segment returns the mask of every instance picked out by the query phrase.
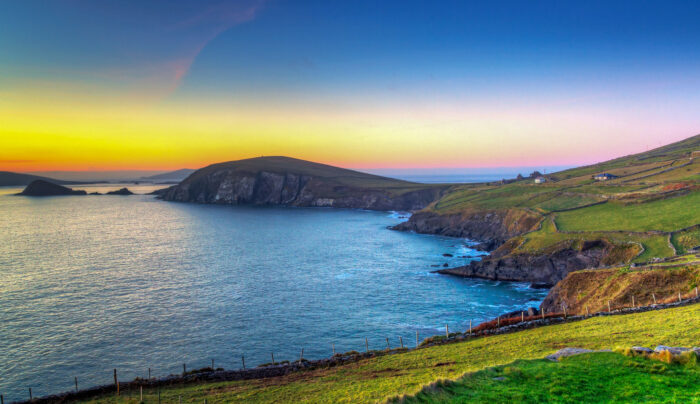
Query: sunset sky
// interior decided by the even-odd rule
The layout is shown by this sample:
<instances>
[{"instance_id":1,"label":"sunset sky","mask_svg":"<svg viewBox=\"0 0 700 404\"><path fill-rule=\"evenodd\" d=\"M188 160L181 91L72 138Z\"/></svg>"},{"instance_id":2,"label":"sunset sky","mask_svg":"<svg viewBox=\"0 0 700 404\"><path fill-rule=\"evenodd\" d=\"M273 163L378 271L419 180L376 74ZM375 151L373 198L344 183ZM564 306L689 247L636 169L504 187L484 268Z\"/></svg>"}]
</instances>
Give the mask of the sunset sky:
<instances>
[{"instance_id":1,"label":"sunset sky","mask_svg":"<svg viewBox=\"0 0 700 404\"><path fill-rule=\"evenodd\" d=\"M575 2L556 1L488 2L346 1L173 1L12 0L0 2L0 170L24 172L54 170L167 170L264 155L284 155L355 168L553 166L590 163L663 145L700 133L700 2Z\"/></svg>"}]
</instances>

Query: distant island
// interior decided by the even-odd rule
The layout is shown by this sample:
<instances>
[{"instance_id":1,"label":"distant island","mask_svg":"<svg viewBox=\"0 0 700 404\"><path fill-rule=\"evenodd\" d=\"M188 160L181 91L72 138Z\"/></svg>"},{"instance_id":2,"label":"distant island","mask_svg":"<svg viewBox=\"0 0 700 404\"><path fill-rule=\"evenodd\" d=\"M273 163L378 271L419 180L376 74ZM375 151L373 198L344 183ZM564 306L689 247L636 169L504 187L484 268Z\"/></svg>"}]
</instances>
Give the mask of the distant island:
<instances>
[{"instance_id":1,"label":"distant island","mask_svg":"<svg viewBox=\"0 0 700 404\"><path fill-rule=\"evenodd\" d=\"M29 196L36 196L40 197L45 196L57 196L80 195L88 195L87 191L81 190L76 190L44 180L33 180L23 191L16 195ZM106 192L105 195L134 195L128 188L122 188L118 190ZM98 192L92 192L89 195L103 195Z\"/></svg>"},{"instance_id":2,"label":"distant island","mask_svg":"<svg viewBox=\"0 0 700 404\"><path fill-rule=\"evenodd\" d=\"M34 180L21 192L17 195L32 196L52 196L75 195L87 195L87 192L82 190L74 190L70 188L40 179L41 180Z\"/></svg>"},{"instance_id":3,"label":"distant island","mask_svg":"<svg viewBox=\"0 0 700 404\"><path fill-rule=\"evenodd\" d=\"M46 177L27 174L4 171L0 171L0 186L25 186L36 180L41 180L57 184L65 185L66 184L74 184L77 182L65 181Z\"/></svg>"}]
</instances>

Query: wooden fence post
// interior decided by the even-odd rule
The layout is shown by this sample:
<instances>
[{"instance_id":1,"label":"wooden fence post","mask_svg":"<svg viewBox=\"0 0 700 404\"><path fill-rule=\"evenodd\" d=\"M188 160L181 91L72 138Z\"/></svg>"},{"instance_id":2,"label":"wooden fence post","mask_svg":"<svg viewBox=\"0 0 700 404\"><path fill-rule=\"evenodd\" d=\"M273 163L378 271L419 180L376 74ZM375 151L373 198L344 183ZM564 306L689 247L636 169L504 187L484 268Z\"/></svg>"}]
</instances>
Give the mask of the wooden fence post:
<instances>
[{"instance_id":1,"label":"wooden fence post","mask_svg":"<svg viewBox=\"0 0 700 404\"><path fill-rule=\"evenodd\" d=\"M386 340L387 346L387 350L390 350L390 346L389 339L387 336Z\"/></svg>"},{"instance_id":2,"label":"wooden fence post","mask_svg":"<svg viewBox=\"0 0 700 404\"><path fill-rule=\"evenodd\" d=\"M419 346L419 333L416 329L416 348L420 347Z\"/></svg>"},{"instance_id":3,"label":"wooden fence post","mask_svg":"<svg viewBox=\"0 0 700 404\"><path fill-rule=\"evenodd\" d=\"M447 323L445 326L446 334L446 338L449 338L449 328Z\"/></svg>"},{"instance_id":4,"label":"wooden fence post","mask_svg":"<svg viewBox=\"0 0 700 404\"><path fill-rule=\"evenodd\" d=\"M151 369L149 366L148 371L148 378L150 381L151 377Z\"/></svg>"},{"instance_id":5,"label":"wooden fence post","mask_svg":"<svg viewBox=\"0 0 700 404\"><path fill-rule=\"evenodd\" d=\"M140 387L140 402L143 402L143 387L142 385L138 387Z\"/></svg>"},{"instance_id":6,"label":"wooden fence post","mask_svg":"<svg viewBox=\"0 0 700 404\"><path fill-rule=\"evenodd\" d=\"M30 402L31 401L33 401L32 390L30 386L29 391Z\"/></svg>"},{"instance_id":7,"label":"wooden fence post","mask_svg":"<svg viewBox=\"0 0 700 404\"><path fill-rule=\"evenodd\" d=\"M116 388L117 396L121 395L120 394L120 391L117 374L117 370L115 367L114 372L114 380Z\"/></svg>"},{"instance_id":8,"label":"wooden fence post","mask_svg":"<svg viewBox=\"0 0 700 404\"><path fill-rule=\"evenodd\" d=\"M3 395L0 394L0 404L4 404L4 399Z\"/></svg>"},{"instance_id":9,"label":"wooden fence post","mask_svg":"<svg viewBox=\"0 0 700 404\"><path fill-rule=\"evenodd\" d=\"M366 352L367 352L369 351L368 346L368 340L366 336L365 340L366 346Z\"/></svg>"},{"instance_id":10,"label":"wooden fence post","mask_svg":"<svg viewBox=\"0 0 700 404\"><path fill-rule=\"evenodd\" d=\"M607 302L608 307L608 311L609 313L611 312L611 308L610 301Z\"/></svg>"},{"instance_id":11,"label":"wooden fence post","mask_svg":"<svg viewBox=\"0 0 700 404\"><path fill-rule=\"evenodd\" d=\"M635 300L633 295L632 297L632 307L634 310L635 306Z\"/></svg>"},{"instance_id":12,"label":"wooden fence post","mask_svg":"<svg viewBox=\"0 0 700 404\"><path fill-rule=\"evenodd\" d=\"M214 359L211 359L211 369L214 370L215 370L214 361Z\"/></svg>"},{"instance_id":13,"label":"wooden fence post","mask_svg":"<svg viewBox=\"0 0 700 404\"><path fill-rule=\"evenodd\" d=\"M300 355L300 363L303 359L304 348L302 347Z\"/></svg>"},{"instance_id":14,"label":"wooden fence post","mask_svg":"<svg viewBox=\"0 0 700 404\"><path fill-rule=\"evenodd\" d=\"M497 328L500 328L500 316L498 316L497 319Z\"/></svg>"},{"instance_id":15,"label":"wooden fence post","mask_svg":"<svg viewBox=\"0 0 700 404\"><path fill-rule=\"evenodd\" d=\"M681 296L681 292L678 292L678 301L681 302L682 300Z\"/></svg>"},{"instance_id":16,"label":"wooden fence post","mask_svg":"<svg viewBox=\"0 0 700 404\"><path fill-rule=\"evenodd\" d=\"M652 291L652 296L654 304L655 306L657 302L656 301L655 295Z\"/></svg>"},{"instance_id":17,"label":"wooden fence post","mask_svg":"<svg viewBox=\"0 0 700 404\"><path fill-rule=\"evenodd\" d=\"M521 322L524 322L524 313L525 312L521 311Z\"/></svg>"},{"instance_id":18,"label":"wooden fence post","mask_svg":"<svg viewBox=\"0 0 700 404\"><path fill-rule=\"evenodd\" d=\"M77 375L74 380L75 382L75 389L77 393L78 390L78 380Z\"/></svg>"},{"instance_id":19,"label":"wooden fence post","mask_svg":"<svg viewBox=\"0 0 700 404\"><path fill-rule=\"evenodd\" d=\"M469 333L472 334L472 321L470 318L469 323Z\"/></svg>"},{"instance_id":20,"label":"wooden fence post","mask_svg":"<svg viewBox=\"0 0 700 404\"><path fill-rule=\"evenodd\" d=\"M245 359L243 354L242 356L242 362L243 370L245 370Z\"/></svg>"},{"instance_id":21,"label":"wooden fence post","mask_svg":"<svg viewBox=\"0 0 700 404\"><path fill-rule=\"evenodd\" d=\"M186 370L186 365L187 364L183 363L183 376L187 373Z\"/></svg>"},{"instance_id":22,"label":"wooden fence post","mask_svg":"<svg viewBox=\"0 0 700 404\"><path fill-rule=\"evenodd\" d=\"M566 306L564 305L561 306L563 307L564 319L568 318L567 317Z\"/></svg>"},{"instance_id":23,"label":"wooden fence post","mask_svg":"<svg viewBox=\"0 0 700 404\"><path fill-rule=\"evenodd\" d=\"M545 315L546 309L543 308L541 312L541 315L543 320L545 319Z\"/></svg>"},{"instance_id":24,"label":"wooden fence post","mask_svg":"<svg viewBox=\"0 0 700 404\"><path fill-rule=\"evenodd\" d=\"M586 307L586 316L589 316L589 309L587 304Z\"/></svg>"},{"instance_id":25,"label":"wooden fence post","mask_svg":"<svg viewBox=\"0 0 700 404\"><path fill-rule=\"evenodd\" d=\"M696 286L695 289L695 293L697 299L698 296L698 287Z\"/></svg>"},{"instance_id":26,"label":"wooden fence post","mask_svg":"<svg viewBox=\"0 0 700 404\"><path fill-rule=\"evenodd\" d=\"M400 341L400 345L403 350L404 347L402 339L402 336L399 337Z\"/></svg>"},{"instance_id":27,"label":"wooden fence post","mask_svg":"<svg viewBox=\"0 0 700 404\"><path fill-rule=\"evenodd\" d=\"M274 366L275 362L274 357L274 353L272 352L271 351L271 357L272 363Z\"/></svg>"},{"instance_id":28,"label":"wooden fence post","mask_svg":"<svg viewBox=\"0 0 700 404\"><path fill-rule=\"evenodd\" d=\"M335 346L333 342L332 344L332 350L334 357L336 353L335 349Z\"/></svg>"}]
</instances>

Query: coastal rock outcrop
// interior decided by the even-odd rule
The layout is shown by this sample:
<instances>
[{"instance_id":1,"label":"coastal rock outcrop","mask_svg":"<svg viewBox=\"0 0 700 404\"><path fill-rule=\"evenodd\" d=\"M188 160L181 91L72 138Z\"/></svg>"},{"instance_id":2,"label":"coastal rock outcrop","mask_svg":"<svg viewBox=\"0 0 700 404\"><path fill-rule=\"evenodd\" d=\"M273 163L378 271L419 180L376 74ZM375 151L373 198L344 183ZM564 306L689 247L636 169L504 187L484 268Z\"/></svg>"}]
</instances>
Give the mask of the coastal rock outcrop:
<instances>
[{"instance_id":1,"label":"coastal rock outcrop","mask_svg":"<svg viewBox=\"0 0 700 404\"><path fill-rule=\"evenodd\" d=\"M613 246L603 240L585 244L581 249L569 248L564 248L550 254L511 254L500 256L496 253L480 261L472 261L466 266L440 270L439 273L475 278L508 281L520 281L552 286L566 277L568 273L582 269L599 267L603 261L606 254Z\"/></svg>"},{"instance_id":2,"label":"coastal rock outcrop","mask_svg":"<svg viewBox=\"0 0 700 404\"><path fill-rule=\"evenodd\" d=\"M77 195L87 195L86 191L80 190L76 190L43 180L34 180L18 195L31 196L54 196Z\"/></svg>"},{"instance_id":3,"label":"coastal rock outcrop","mask_svg":"<svg viewBox=\"0 0 700 404\"><path fill-rule=\"evenodd\" d=\"M132 193L128 188L121 188L121 189L113 191L106 192L105 195L133 195L133 191Z\"/></svg>"},{"instance_id":4,"label":"coastal rock outcrop","mask_svg":"<svg viewBox=\"0 0 700 404\"><path fill-rule=\"evenodd\" d=\"M163 200L174 201L219 204L285 205L287 206L353 208L376 210L396 210L413 211L423 208L438 198L447 187L416 184L298 160L280 157L253 159L215 165L199 170L177 185L158 192ZM252 160L261 160L259 167L250 167ZM286 162L286 168L279 168L279 160ZM268 159L270 163L266 164L262 159Z\"/></svg>"},{"instance_id":5,"label":"coastal rock outcrop","mask_svg":"<svg viewBox=\"0 0 700 404\"><path fill-rule=\"evenodd\" d=\"M522 209L505 209L503 210L489 210L460 213L442 214L431 211L423 211L413 214L408 221L399 224L393 227L394 230L407 231L413 231L419 233L442 235L452 237L461 237L482 242L480 249L487 250L492 250L511 238L522 234L533 229L542 218L539 214Z\"/></svg>"}]
</instances>

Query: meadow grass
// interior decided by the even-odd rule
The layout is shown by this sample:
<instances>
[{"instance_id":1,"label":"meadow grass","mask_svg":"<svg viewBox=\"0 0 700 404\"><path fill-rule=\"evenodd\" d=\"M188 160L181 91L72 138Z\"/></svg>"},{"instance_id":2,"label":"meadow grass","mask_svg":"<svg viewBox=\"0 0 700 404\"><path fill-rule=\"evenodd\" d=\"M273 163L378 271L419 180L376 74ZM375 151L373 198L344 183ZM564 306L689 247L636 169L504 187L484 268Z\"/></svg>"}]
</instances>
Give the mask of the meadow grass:
<instances>
[{"instance_id":1,"label":"meadow grass","mask_svg":"<svg viewBox=\"0 0 700 404\"><path fill-rule=\"evenodd\" d=\"M506 364L518 359L539 359L564 347L579 347L593 349L624 347L639 345L652 347L661 344L676 346L691 346L700 341L700 328L696 326L700 313L700 305L696 304L683 307L620 316L596 317L576 322L544 327L508 334L480 338L468 341L430 347L399 354L378 357L334 368L312 370L270 379L177 386L161 389L162 402L177 402L180 396L183 403L202 403L206 397L208 403L223 403L236 402L259 403L300 402L317 403L339 402L366 403L381 402L391 397L419 392L423 386L439 379L455 379L467 372L474 372L488 367ZM102 403L138 403L138 394L134 393L129 397L104 396L81 402ZM148 402L157 402L155 390L144 391Z\"/></svg>"},{"instance_id":2,"label":"meadow grass","mask_svg":"<svg viewBox=\"0 0 700 404\"><path fill-rule=\"evenodd\" d=\"M643 357L633 357L611 352L583 354L562 358L557 363L546 359L532 360L518 360L510 364L487 369L467 375L454 382L436 383L413 397L390 400L396 403L456 403L460 402L523 403L533 403L630 402L700 402L700 367L696 361L685 364L667 363Z\"/></svg>"},{"instance_id":3,"label":"meadow grass","mask_svg":"<svg viewBox=\"0 0 700 404\"><path fill-rule=\"evenodd\" d=\"M636 204L607 203L581 209L558 213L555 220L560 231L636 231L640 232L653 230L662 231L671 231L697 224L700 213L700 191L695 191L686 195Z\"/></svg>"}]
</instances>

